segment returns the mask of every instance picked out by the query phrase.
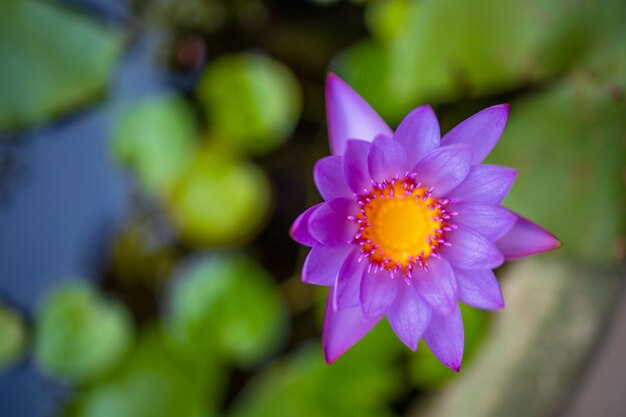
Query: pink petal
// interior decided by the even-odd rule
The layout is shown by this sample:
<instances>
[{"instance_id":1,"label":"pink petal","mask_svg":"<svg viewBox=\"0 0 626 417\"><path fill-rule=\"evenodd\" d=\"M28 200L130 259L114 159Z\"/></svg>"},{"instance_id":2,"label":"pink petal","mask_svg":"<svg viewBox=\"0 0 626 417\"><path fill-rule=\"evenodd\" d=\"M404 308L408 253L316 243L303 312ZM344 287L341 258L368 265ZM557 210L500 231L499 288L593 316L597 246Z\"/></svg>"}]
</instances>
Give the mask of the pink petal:
<instances>
[{"instance_id":1,"label":"pink petal","mask_svg":"<svg viewBox=\"0 0 626 417\"><path fill-rule=\"evenodd\" d=\"M486 164L482 165L473 166L467 178L455 189L446 196L449 198L464 201L480 202L488 204L499 204L507 195L516 177L517 173L515 170L507 167Z\"/></svg>"},{"instance_id":2,"label":"pink petal","mask_svg":"<svg viewBox=\"0 0 626 417\"><path fill-rule=\"evenodd\" d=\"M398 291L399 284L402 280L399 278L392 279L388 271L384 270L379 270L376 272L372 271L364 273L361 283L360 294L362 310L365 317L375 317L384 314L386 310L394 301Z\"/></svg>"},{"instance_id":3,"label":"pink petal","mask_svg":"<svg viewBox=\"0 0 626 417\"><path fill-rule=\"evenodd\" d=\"M488 310L498 310L504 308L504 302L501 290L495 275L492 270L474 271L467 271L456 269L455 274L458 285L458 292L459 300L468 305L477 308Z\"/></svg>"},{"instance_id":4,"label":"pink petal","mask_svg":"<svg viewBox=\"0 0 626 417\"><path fill-rule=\"evenodd\" d=\"M312 214L319 208L324 204L322 203L313 206L309 208L305 211L295 220L290 229L290 235L293 240L303 245L311 247L319 243L310 233L309 226L309 220Z\"/></svg>"},{"instance_id":5,"label":"pink petal","mask_svg":"<svg viewBox=\"0 0 626 417\"><path fill-rule=\"evenodd\" d=\"M360 248L357 248L347 257L338 274L334 292L333 309L338 310L359 306L361 305L360 298L360 288L362 277L368 264L367 260L358 261L361 254Z\"/></svg>"},{"instance_id":6,"label":"pink petal","mask_svg":"<svg viewBox=\"0 0 626 417\"><path fill-rule=\"evenodd\" d=\"M382 316L370 318L364 318L360 307L353 308L336 311L332 308L333 298L333 289L330 288L327 300L322 342L325 360L329 364L333 362L357 342L375 326L380 320Z\"/></svg>"},{"instance_id":7,"label":"pink petal","mask_svg":"<svg viewBox=\"0 0 626 417\"><path fill-rule=\"evenodd\" d=\"M303 265L302 278L303 283L326 286L332 286L336 281L339 271L347 256L353 248L348 246L337 248L332 248L321 246L314 246L309 253Z\"/></svg>"},{"instance_id":8,"label":"pink petal","mask_svg":"<svg viewBox=\"0 0 626 417\"><path fill-rule=\"evenodd\" d=\"M427 155L414 167L413 171L416 175L416 180L420 182L425 186L434 187L434 197L442 197L455 188L466 178L470 171L472 154L470 146L464 145L452 145L438 148Z\"/></svg>"},{"instance_id":9,"label":"pink petal","mask_svg":"<svg viewBox=\"0 0 626 417\"><path fill-rule=\"evenodd\" d=\"M456 269L471 270L478 270L493 269L501 265L504 261L504 256L493 243L479 233L463 226L459 226L457 229L447 233L446 238L451 246L442 246L440 252Z\"/></svg>"},{"instance_id":10,"label":"pink petal","mask_svg":"<svg viewBox=\"0 0 626 417\"><path fill-rule=\"evenodd\" d=\"M331 152L336 155L344 154L347 140L352 139L358 139L370 142L378 135L383 135L391 137L393 133L389 127L364 99L359 96L350 86L334 74L330 73L327 78L326 87L326 97L327 115Z\"/></svg>"},{"instance_id":11,"label":"pink petal","mask_svg":"<svg viewBox=\"0 0 626 417\"><path fill-rule=\"evenodd\" d=\"M458 305L451 314L444 315L433 312L430 324L424 336L424 340L434 355L445 365L449 368L457 372L460 370L463 356L464 342L464 329L461 315Z\"/></svg>"},{"instance_id":12,"label":"pink petal","mask_svg":"<svg viewBox=\"0 0 626 417\"><path fill-rule=\"evenodd\" d=\"M518 218L508 210L500 206L478 203L468 202L454 205L454 211L458 212L458 215L454 217L454 223L469 227L477 231L488 239L494 241L498 239L508 232L513 226Z\"/></svg>"},{"instance_id":13,"label":"pink petal","mask_svg":"<svg viewBox=\"0 0 626 417\"><path fill-rule=\"evenodd\" d=\"M393 138L399 142L404 147L407 157L408 165L413 166L419 162L422 158L435 149L439 148L440 140L440 130L437 118L432 108L427 105L422 105L414 110L405 117L396 130Z\"/></svg>"},{"instance_id":14,"label":"pink petal","mask_svg":"<svg viewBox=\"0 0 626 417\"><path fill-rule=\"evenodd\" d=\"M558 248L562 245L561 241L545 229L525 218L516 214L518 220L510 231L495 243L507 260L511 260L542 253Z\"/></svg>"},{"instance_id":15,"label":"pink petal","mask_svg":"<svg viewBox=\"0 0 626 417\"><path fill-rule=\"evenodd\" d=\"M428 261L428 270L414 269L412 276L412 280L419 295L431 306L436 310L443 314L447 314L454 310L457 304L457 285L452 267L446 259L431 257Z\"/></svg>"},{"instance_id":16,"label":"pink petal","mask_svg":"<svg viewBox=\"0 0 626 417\"><path fill-rule=\"evenodd\" d=\"M430 323L431 315L431 309L418 295L416 291L410 287L403 287L400 291L392 306L388 309L387 318L392 328L401 341L411 349L415 351L417 348L418 342Z\"/></svg>"},{"instance_id":17,"label":"pink petal","mask_svg":"<svg viewBox=\"0 0 626 417\"><path fill-rule=\"evenodd\" d=\"M314 238L323 245L333 247L348 245L355 235L358 229L357 225L354 221L350 221L348 217L358 214L358 206L354 200L346 198L336 198L324 204L313 213L309 220L309 231Z\"/></svg>"},{"instance_id":18,"label":"pink petal","mask_svg":"<svg viewBox=\"0 0 626 417\"><path fill-rule=\"evenodd\" d=\"M378 181L388 180L405 175L408 169L406 154L399 142L387 137L379 136L374 141L370 149L368 156L368 167L371 178Z\"/></svg>"},{"instance_id":19,"label":"pink petal","mask_svg":"<svg viewBox=\"0 0 626 417\"><path fill-rule=\"evenodd\" d=\"M447 133L441 140L442 145L461 144L471 144L473 151L472 165L480 164L491 151L498 141L505 127L509 112L509 104L502 104L487 108L472 116L462 122Z\"/></svg>"},{"instance_id":20,"label":"pink petal","mask_svg":"<svg viewBox=\"0 0 626 417\"><path fill-rule=\"evenodd\" d=\"M348 186L345 180L343 169L343 156L334 155L322 158L315 164L313 172L314 177L314 181L320 193L324 199L328 201L340 197L351 197L353 193Z\"/></svg>"}]
</instances>

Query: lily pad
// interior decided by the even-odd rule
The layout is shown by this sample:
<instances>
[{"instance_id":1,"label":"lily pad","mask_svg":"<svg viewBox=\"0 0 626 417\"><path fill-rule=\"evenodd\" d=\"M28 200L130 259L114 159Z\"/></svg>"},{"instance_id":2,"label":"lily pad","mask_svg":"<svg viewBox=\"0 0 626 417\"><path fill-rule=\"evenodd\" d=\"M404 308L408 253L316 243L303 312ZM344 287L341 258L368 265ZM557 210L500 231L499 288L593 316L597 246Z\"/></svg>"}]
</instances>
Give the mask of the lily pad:
<instances>
[{"instance_id":1,"label":"lily pad","mask_svg":"<svg viewBox=\"0 0 626 417\"><path fill-rule=\"evenodd\" d=\"M14 311L5 306L0 304L0 370L7 368L19 360L24 351L26 342L26 332L22 320L18 314Z\"/></svg>"},{"instance_id":2,"label":"lily pad","mask_svg":"<svg viewBox=\"0 0 626 417\"><path fill-rule=\"evenodd\" d=\"M7 130L19 129L42 123L88 103L101 93L108 83L121 50L122 38L119 33L105 28L91 19L50 2L31 0L3 0L0 5L0 77L2 84L0 91L0 129Z\"/></svg>"},{"instance_id":3,"label":"lily pad","mask_svg":"<svg viewBox=\"0 0 626 417\"><path fill-rule=\"evenodd\" d=\"M216 408L221 388L220 379L223 375L212 361L193 362L169 346L168 340L157 327L149 326L140 333L134 350L124 362L108 377L82 391L67 408L63 414L66 417L168 417L172 416L189 417L209 416L208 411Z\"/></svg>"},{"instance_id":4,"label":"lily pad","mask_svg":"<svg viewBox=\"0 0 626 417\"><path fill-rule=\"evenodd\" d=\"M134 107L123 115L115 132L113 144L113 154L117 161L133 170L136 174L140 183L147 192L163 192L178 176L193 153L197 132L197 127L193 112L182 98L174 94L165 94L147 99Z\"/></svg>"},{"instance_id":5,"label":"lily pad","mask_svg":"<svg viewBox=\"0 0 626 417\"><path fill-rule=\"evenodd\" d=\"M209 127L211 135L221 142L238 151L258 155L272 151L282 144L293 131L300 115L301 103L301 94L299 85L293 73L284 65L264 55L250 54L240 54L221 57L208 66L199 84L197 93L209 120Z\"/></svg>"},{"instance_id":6,"label":"lily pad","mask_svg":"<svg viewBox=\"0 0 626 417\"><path fill-rule=\"evenodd\" d=\"M242 393L229 416L234 417L256 416L261 417L290 417L296 415L303 417L389 417L394 415L389 406L392 399L402 391L400 370L398 364L392 361L397 357L395 349L385 350L379 341L390 336L384 333L390 329L379 326L358 345L331 366L325 365L320 345L305 345L291 357L273 365L251 382Z\"/></svg>"},{"instance_id":7,"label":"lily pad","mask_svg":"<svg viewBox=\"0 0 626 417\"><path fill-rule=\"evenodd\" d=\"M168 213L184 240L194 245L208 246L238 244L249 240L258 229L268 213L270 200L270 188L264 172L251 162L244 161L214 146L197 149L193 157L180 173L178 178L173 184L167 197L166 206Z\"/></svg>"},{"instance_id":8,"label":"lily pad","mask_svg":"<svg viewBox=\"0 0 626 417\"><path fill-rule=\"evenodd\" d=\"M275 350L280 343L285 330L286 320L285 307L271 275L260 266L245 257L211 258L201 259L192 264L182 275L176 285L173 292L169 325L175 338L202 355L212 352L225 359L244 366L252 364L266 357Z\"/></svg>"},{"instance_id":9,"label":"lily pad","mask_svg":"<svg viewBox=\"0 0 626 417\"><path fill-rule=\"evenodd\" d=\"M73 283L60 287L48 295L37 312L36 319L34 352L37 361L46 372L56 377L70 381L81 381L101 375L118 363L126 351L132 339L132 326L129 314L120 303L101 297L92 286L86 283Z\"/></svg>"},{"instance_id":10,"label":"lily pad","mask_svg":"<svg viewBox=\"0 0 626 417\"><path fill-rule=\"evenodd\" d=\"M625 105L609 93L616 84L576 75L545 92L527 96L513 103L510 121L501 140L488 160L518 169L518 178L504 204L548 228L564 242L561 252L574 258L598 261L616 261L624 258L623 245L626 194L624 186L623 171L626 164L626 143L623 136L626 126L624 118Z\"/></svg>"}]
</instances>

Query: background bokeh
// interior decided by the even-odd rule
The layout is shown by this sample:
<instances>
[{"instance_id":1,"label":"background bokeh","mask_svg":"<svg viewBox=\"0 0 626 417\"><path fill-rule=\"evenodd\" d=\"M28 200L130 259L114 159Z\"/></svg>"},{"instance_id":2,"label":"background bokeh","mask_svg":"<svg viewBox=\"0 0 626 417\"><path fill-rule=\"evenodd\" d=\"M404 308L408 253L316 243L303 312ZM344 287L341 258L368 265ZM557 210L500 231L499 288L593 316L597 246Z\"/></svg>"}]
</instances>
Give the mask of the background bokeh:
<instances>
[{"instance_id":1,"label":"background bokeh","mask_svg":"<svg viewBox=\"0 0 626 417\"><path fill-rule=\"evenodd\" d=\"M626 248L626 3L622 0L161 0L1 0L0 5L0 415L8 417L211 417L556 416L626 416L626 359L626 295L624 287ZM512 104L508 127L488 161L517 168L519 177L505 204L554 232L565 244L558 252L505 265L498 272L507 305L505 311L489 313L463 307L467 353L459 375L441 365L422 344L416 354L403 347L384 322L331 367L323 364L320 336L325 290L301 284L299 272L306 251L288 238L289 225L302 210L320 200L311 180L313 162L328 153L324 106L324 82L327 71L335 71L368 100L394 128L411 108L427 102L435 108L444 132L479 109L504 102Z\"/></svg>"}]
</instances>

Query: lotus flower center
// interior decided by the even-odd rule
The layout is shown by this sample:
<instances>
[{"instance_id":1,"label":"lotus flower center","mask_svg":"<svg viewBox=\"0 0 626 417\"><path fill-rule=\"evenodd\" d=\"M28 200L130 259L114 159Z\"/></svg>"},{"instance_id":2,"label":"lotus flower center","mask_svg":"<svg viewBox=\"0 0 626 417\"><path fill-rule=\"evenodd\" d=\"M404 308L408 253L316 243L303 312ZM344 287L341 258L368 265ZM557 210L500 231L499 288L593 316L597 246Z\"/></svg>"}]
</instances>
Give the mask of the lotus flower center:
<instances>
[{"instance_id":1,"label":"lotus flower center","mask_svg":"<svg viewBox=\"0 0 626 417\"><path fill-rule=\"evenodd\" d=\"M451 218L444 205L450 202L432 197L432 190L422 186L409 177L401 179L375 183L371 192L359 198L360 213L355 219L360 226L354 241L362 246L363 255L369 258L370 263L379 268L384 268L390 271L409 273L415 265L426 269L428 258L435 253L440 245L447 243L443 238L446 230L450 230L447 219Z\"/></svg>"}]
</instances>

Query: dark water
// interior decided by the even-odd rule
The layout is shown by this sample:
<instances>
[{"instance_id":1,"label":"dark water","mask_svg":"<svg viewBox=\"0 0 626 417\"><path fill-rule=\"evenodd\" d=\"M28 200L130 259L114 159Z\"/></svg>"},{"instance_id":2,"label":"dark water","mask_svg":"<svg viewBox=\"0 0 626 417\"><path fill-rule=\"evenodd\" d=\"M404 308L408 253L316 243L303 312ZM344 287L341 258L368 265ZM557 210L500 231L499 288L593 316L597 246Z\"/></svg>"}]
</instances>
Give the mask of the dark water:
<instances>
[{"instance_id":1,"label":"dark water","mask_svg":"<svg viewBox=\"0 0 626 417\"><path fill-rule=\"evenodd\" d=\"M131 103L168 86L171 82L154 65L151 51L155 43L153 37L134 41L119 66L110 90L103 99L91 107L54 124L10 140L1 150L5 168L1 182L0 225L0 297L30 318L44 294L61 281L69 278L99 280L109 241L129 210L128 197L132 187L129 179L114 163L109 154L108 144L117 115ZM64 393L63 389L37 372L31 360L28 360L0 376L0 417L33 417L51 415L55 404Z\"/></svg>"}]
</instances>

